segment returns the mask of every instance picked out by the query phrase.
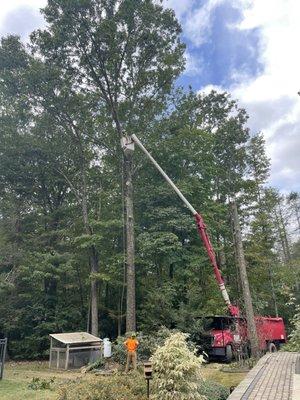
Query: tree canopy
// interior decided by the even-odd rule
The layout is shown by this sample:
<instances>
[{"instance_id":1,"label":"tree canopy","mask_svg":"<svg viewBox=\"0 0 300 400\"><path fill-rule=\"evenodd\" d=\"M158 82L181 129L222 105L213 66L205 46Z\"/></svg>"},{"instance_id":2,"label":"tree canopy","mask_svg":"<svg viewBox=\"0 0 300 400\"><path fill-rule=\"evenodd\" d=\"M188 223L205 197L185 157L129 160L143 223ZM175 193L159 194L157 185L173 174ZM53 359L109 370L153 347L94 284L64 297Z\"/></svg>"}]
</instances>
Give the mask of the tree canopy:
<instances>
[{"instance_id":1,"label":"tree canopy","mask_svg":"<svg viewBox=\"0 0 300 400\"><path fill-rule=\"evenodd\" d=\"M136 318L136 329L154 332L161 326L191 331L196 317L227 312L190 213L138 150L128 160L122 152L119 141L121 135L136 133L191 203L204 216L232 302L243 308L229 203L233 197L237 199L254 308L257 314L283 316L289 326L299 302L299 194L294 192L286 196L268 186L269 162L262 133L250 131L247 125L247 113L228 92L197 93L179 88L175 81L184 68L184 46L180 39L181 28L172 11L151 0L79 0L74 1L50 0L43 11L48 28L32 32L30 46L25 46L16 35L1 38L0 58L0 332L8 336L10 354L15 357L30 358L44 356L48 348L48 335L55 331L88 330L103 336L115 337L126 331L126 312L136 304L127 317ZM137 294L126 304L131 292L128 288L135 288ZM132 238L133 246L128 251L128 241ZM130 259L130 250L135 257Z\"/></svg>"}]
</instances>

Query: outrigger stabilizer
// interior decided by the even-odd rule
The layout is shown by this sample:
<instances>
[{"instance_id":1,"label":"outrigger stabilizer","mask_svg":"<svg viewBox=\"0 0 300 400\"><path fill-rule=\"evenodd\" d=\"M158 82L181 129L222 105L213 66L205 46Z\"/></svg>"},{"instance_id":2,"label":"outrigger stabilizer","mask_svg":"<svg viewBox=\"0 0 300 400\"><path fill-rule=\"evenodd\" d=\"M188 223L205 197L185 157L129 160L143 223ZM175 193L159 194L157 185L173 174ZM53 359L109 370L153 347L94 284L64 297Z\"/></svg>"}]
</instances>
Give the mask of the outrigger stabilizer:
<instances>
[{"instance_id":1,"label":"outrigger stabilizer","mask_svg":"<svg viewBox=\"0 0 300 400\"><path fill-rule=\"evenodd\" d=\"M176 193L191 212L194 216L198 232L201 239L203 243L210 261L213 268L214 274L224 300L231 316L238 317L240 313L238 306L232 305L227 291L225 285L221 272L219 268L216 260L216 256L209 237L205 223L201 214L197 212L174 183L155 160L143 145L137 137L137 136L133 134L129 137L123 137L121 140L121 145L125 153L134 151L134 145L136 144L143 152L153 164Z\"/></svg>"}]
</instances>

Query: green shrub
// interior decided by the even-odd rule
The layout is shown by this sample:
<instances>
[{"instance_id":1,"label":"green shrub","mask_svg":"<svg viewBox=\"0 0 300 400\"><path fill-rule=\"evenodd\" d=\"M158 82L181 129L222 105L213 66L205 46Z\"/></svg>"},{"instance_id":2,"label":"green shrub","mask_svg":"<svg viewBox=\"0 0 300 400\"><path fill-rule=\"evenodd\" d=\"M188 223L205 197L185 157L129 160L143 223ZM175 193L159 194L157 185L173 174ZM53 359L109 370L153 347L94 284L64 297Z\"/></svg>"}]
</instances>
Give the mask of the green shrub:
<instances>
[{"instance_id":1,"label":"green shrub","mask_svg":"<svg viewBox=\"0 0 300 400\"><path fill-rule=\"evenodd\" d=\"M124 345L124 341L127 339L123 336L119 336L112 345L112 359L120 364L125 364L126 360L126 350Z\"/></svg>"},{"instance_id":2,"label":"green shrub","mask_svg":"<svg viewBox=\"0 0 300 400\"><path fill-rule=\"evenodd\" d=\"M298 311L295 315L292 321L292 324L294 328L291 334L290 334L288 343L283 347L284 350L289 351L300 352L300 309L298 309Z\"/></svg>"},{"instance_id":3,"label":"green shrub","mask_svg":"<svg viewBox=\"0 0 300 400\"><path fill-rule=\"evenodd\" d=\"M34 390L52 390L52 384L54 383L55 379L56 378L51 378L50 380L46 380L38 378L39 377L34 377L30 383L28 384L28 388Z\"/></svg>"},{"instance_id":4,"label":"green shrub","mask_svg":"<svg viewBox=\"0 0 300 400\"><path fill-rule=\"evenodd\" d=\"M180 333L174 333L165 342L164 346L158 348L155 352L151 359L153 363L154 371L154 377L153 384L155 392L153 398L159 400L199 400L206 398L199 393L198 387L201 380L200 370L201 364L201 359L197 358L193 352L189 350L186 341L187 335Z\"/></svg>"},{"instance_id":5,"label":"green shrub","mask_svg":"<svg viewBox=\"0 0 300 400\"><path fill-rule=\"evenodd\" d=\"M156 332L152 334L137 333L137 338L139 342L138 353L138 360L143 361L148 360L158 347L163 345L166 339L171 335L171 331L163 326ZM126 364L126 350L124 344L126 337L120 335L113 344L112 349L112 356L113 360L121 364Z\"/></svg>"},{"instance_id":6,"label":"green shrub","mask_svg":"<svg viewBox=\"0 0 300 400\"><path fill-rule=\"evenodd\" d=\"M226 400L230 394L228 388L216 382L208 380L203 380L199 386L198 389L199 393L204 396L209 400Z\"/></svg>"},{"instance_id":7,"label":"green shrub","mask_svg":"<svg viewBox=\"0 0 300 400\"><path fill-rule=\"evenodd\" d=\"M102 377L96 377L87 381L88 380L81 380L74 382L70 382L59 388L59 395L58 400L146 400L146 384L142 374L137 372L126 375L117 374L112 376Z\"/></svg>"},{"instance_id":8,"label":"green shrub","mask_svg":"<svg viewBox=\"0 0 300 400\"><path fill-rule=\"evenodd\" d=\"M173 332L168 329L169 328L161 327L158 331L152 334L147 334L147 335L142 333L138 335L139 344L138 353L139 359L143 361L149 359L154 353L157 349L159 347L163 346L166 340L172 333Z\"/></svg>"}]
</instances>

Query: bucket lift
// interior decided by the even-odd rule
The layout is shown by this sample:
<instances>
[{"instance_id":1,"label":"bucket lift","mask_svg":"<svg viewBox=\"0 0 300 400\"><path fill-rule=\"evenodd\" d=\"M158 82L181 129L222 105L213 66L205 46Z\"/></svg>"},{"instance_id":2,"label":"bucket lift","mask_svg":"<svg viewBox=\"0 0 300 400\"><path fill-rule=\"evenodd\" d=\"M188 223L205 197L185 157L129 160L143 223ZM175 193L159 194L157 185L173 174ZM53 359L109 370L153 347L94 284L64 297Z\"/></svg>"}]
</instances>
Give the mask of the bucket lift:
<instances>
[{"instance_id":1,"label":"bucket lift","mask_svg":"<svg viewBox=\"0 0 300 400\"><path fill-rule=\"evenodd\" d=\"M125 154L130 153L134 151L135 144L139 147L172 188L191 212L195 219L196 224L199 235L203 243L212 266L215 277L223 298L226 304L228 309L231 316L236 317L240 316L240 311L238 307L232 304L231 303L221 272L217 264L216 257L215 253L210 240L209 236L207 232L207 228L202 217L189 202L178 188L160 166L143 145L140 141L137 136L133 134L129 137L123 137L121 140L121 145Z\"/></svg>"}]
</instances>

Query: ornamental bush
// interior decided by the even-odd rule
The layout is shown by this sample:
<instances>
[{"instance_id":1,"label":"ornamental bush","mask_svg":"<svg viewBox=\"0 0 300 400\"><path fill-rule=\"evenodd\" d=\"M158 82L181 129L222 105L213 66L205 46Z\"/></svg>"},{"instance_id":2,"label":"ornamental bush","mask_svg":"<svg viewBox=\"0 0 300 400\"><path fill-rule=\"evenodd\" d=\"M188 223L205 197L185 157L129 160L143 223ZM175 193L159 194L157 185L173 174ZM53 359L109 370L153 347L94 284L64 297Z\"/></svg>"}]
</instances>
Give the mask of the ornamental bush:
<instances>
[{"instance_id":1,"label":"ornamental bush","mask_svg":"<svg viewBox=\"0 0 300 400\"><path fill-rule=\"evenodd\" d=\"M157 349L151 359L153 363L154 373L153 387L155 392L153 398L159 400L201 400L207 398L199 393L199 384L202 379L200 373L201 363L201 359L197 358L193 352L188 347L186 341L187 335L180 333L175 333L168 338L163 346Z\"/></svg>"}]
</instances>

